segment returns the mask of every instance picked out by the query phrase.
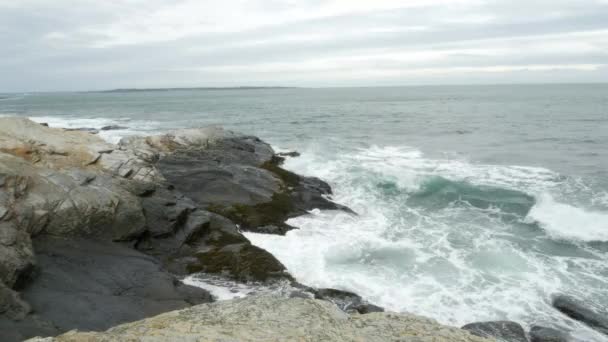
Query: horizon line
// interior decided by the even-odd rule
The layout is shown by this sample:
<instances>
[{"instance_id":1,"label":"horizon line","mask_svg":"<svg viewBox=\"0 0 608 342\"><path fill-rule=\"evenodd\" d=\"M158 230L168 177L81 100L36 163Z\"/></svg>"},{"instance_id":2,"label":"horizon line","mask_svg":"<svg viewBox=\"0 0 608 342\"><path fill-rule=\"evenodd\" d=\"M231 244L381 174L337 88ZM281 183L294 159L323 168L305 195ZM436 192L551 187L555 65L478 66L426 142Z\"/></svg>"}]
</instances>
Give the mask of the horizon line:
<instances>
[{"instance_id":1,"label":"horizon line","mask_svg":"<svg viewBox=\"0 0 608 342\"><path fill-rule=\"evenodd\" d=\"M512 83L475 83L463 84L459 83L451 84L420 84L398 85L363 85L341 86L197 86L187 87L179 86L173 87L129 88L118 88L91 90L57 90L35 91L0 92L0 94L25 94L48 93L106 93L139 92L170 91L196 90L209 91L234 90L261 90L284 89L339 89L362 88L395 88L418 87L465 87L488 86L539 86L544 85L548 86L579 85L608 85L608 82L602 81L591 81L589 82L534 82Z\"/></svg>"}]
</instances>

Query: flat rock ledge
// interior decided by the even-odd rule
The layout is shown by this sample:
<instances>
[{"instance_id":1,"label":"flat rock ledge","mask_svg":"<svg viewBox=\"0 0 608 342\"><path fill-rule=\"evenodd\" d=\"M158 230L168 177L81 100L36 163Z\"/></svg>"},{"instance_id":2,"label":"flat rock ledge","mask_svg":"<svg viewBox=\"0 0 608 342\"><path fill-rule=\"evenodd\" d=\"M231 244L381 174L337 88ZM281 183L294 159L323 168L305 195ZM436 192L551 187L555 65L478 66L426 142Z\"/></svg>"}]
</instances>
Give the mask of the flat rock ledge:
<instances>
[{"instance_id":1,"label":"flat rock ledge","mask_svg":"<svg viewBox=\"0 0 608 342\"><path fill-rule=\"evenodd\" d=\"M481 342L490 340L472 335L466 331L452 327L444 326L431 319L407 314L385 313L355 314L350 315L345 313L332 303L312 299L259 296L217 303L205 304L163 314L139 321L118 326L103 332L84 332L72 331L56 337L30 339L31 342L55 342L158 341L380 341L420 341Z\"/></svg>"}]
</instances>

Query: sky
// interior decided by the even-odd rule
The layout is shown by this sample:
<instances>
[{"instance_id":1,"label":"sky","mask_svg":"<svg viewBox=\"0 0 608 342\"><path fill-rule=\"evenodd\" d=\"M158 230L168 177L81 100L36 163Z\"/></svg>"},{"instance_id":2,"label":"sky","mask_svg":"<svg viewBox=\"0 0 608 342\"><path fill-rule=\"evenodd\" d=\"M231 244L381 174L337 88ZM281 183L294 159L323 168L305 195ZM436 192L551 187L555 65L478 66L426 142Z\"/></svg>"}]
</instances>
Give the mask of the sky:
<instances>
[{"instance_id":1,"label":"sky","mask_svg":"<svg viewBox=\"0 0 608 342\"><path fill-rule=\"evenodd\" d=\"M301 86L305 87L461 84L608 82L608 0L255 0L0 0L0 92L9 92L215 86Z\"/></svg>"}]
</instances>

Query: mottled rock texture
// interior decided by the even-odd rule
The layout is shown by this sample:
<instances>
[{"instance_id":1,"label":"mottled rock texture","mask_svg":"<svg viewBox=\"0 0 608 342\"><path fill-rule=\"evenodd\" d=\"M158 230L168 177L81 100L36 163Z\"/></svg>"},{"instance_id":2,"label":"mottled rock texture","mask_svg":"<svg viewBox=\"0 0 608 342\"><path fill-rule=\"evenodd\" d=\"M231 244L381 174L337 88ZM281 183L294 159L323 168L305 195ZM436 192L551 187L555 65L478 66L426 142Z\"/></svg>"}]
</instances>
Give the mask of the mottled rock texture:
<instances>
[{"instance_id":1,"label":"mottled rock texture","mask_svg":"<svg viewBox=\"0 0 608 342\"><path fill-rule=\"evenodd\" d=\"M271 147L259 139L213 127L182 130L151 137L130 137L113 146L86 129L66 130L48 127L23 118L0 118L0 341L20 340L34 335L50 335L76 328L98 330L118 324L212 300L207 292L181 284L175 276L195 272L217 273L242 281L293 280L283 265L268 252L251 244L241 233L241 229L280 234L292 228L285 224L285 220L315 208L347 209L327 199L332 189L321 180L299 176L280 168L282 158L275 155Z\"/></svg>"},{"instance_id":2,"label":"mottled rock texture","mask_svg":"<svg viewBox=\"0 0 608 342\"><path fill-rule=\"evenodd\" d=\"M467 324L461 328L468 331L472 334L477 336L496 339L500 342L528 342L526 334L522 326L518 323L510 321L490 321L486 322L478 322Z\"/></svg>"},{"instance_id":3,"label":"mottled rock texture","mask_svg":"<svg viewBox=\"0 0 608 342\"><path fill-rule=\"evenodd\" d=\"M442 326L433 320L413 315L391 313L347 314L330 302L302 298L250 297L244 299L200 305L178 311L167 313L140 321L115 327L105 332L81 332L73 331L54 338L30 340L38 342L68 342L150 341L328 341L362 341L377 342L396 341L429 342L481 342L490 340L471 335L466 331L452 327Z\"/></svg>"}]
</instances>

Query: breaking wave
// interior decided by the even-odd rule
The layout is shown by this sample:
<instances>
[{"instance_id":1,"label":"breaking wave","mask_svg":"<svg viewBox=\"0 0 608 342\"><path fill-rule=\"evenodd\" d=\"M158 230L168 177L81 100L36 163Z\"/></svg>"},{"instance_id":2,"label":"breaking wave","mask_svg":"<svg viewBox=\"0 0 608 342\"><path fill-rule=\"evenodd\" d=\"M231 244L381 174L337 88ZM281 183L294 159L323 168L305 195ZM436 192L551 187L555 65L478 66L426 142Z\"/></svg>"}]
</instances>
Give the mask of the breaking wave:
<instances>
[{"instance_id":1,"label":"breaking wave","mask_svg":"<svg viewBox=\"0 0 608 342\"><path fill-rule=\"evenodd\" d=\"M598 201L583 182L540 167L479 164L460 159L426 157L421 151L407 147L372 147L343 154L330 155L323 149L305 151L300 158L289 159L285 164L290 170L328 180L334 189L334 199L349 206L360 214L356 217L340 212L314 210L308 215L292 219L287 223L300 228L282 236L247 233L247 237L255 244L272 252L299 281L311 286L339 288L356 292L373 302L396 311L407 311L432 317L444 323L458 325L477 321L507 319L532 324L566 327L582 340L601 341L594 332L556 312L547 300L554 293L563 292L602 302L607 301L608 278L599 275L608 275L608 257L590 241L608 241L607 209L597 205ZM594 203L594 210L585 207Z\"/></svg>"}]
</instances>

